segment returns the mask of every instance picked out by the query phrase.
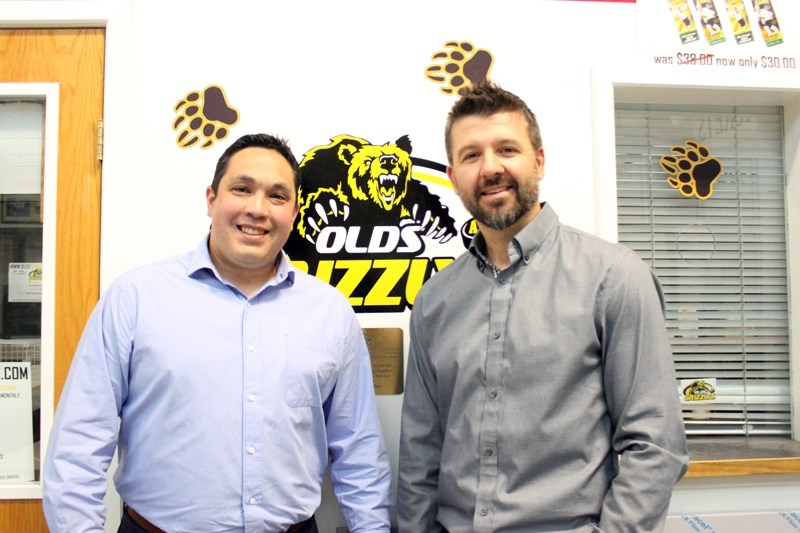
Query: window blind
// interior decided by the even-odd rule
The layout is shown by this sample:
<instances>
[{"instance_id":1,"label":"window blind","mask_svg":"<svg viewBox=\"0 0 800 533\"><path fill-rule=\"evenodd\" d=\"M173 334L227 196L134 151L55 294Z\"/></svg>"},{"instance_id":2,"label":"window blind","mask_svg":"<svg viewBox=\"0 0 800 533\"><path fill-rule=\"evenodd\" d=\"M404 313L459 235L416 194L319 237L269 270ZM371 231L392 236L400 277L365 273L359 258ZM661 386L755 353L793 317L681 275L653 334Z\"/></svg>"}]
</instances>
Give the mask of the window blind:
<instances>
[{"instance_id":1,"label":"window blind","mask_svg":"<svg viewBox=\"0 0 800 533\"><path fill-rule=\"evenodd\" d=\"M617 104L615 111L616 134L618 227L619 241L635 250L656 271L665 293L667 325L679 381L716 379L714 403L684 403L683 412L687 435L791 435L790 415L789 350L785 196L782 108L758 106L700 106L637 104ZM687 139L703 144L722 165L722 173L713 185L713 192L706 200L685 196L667 182L668 174L660 165L662 155L676 155L673 146L687 147Z\"/></svg>"}]
</instances>

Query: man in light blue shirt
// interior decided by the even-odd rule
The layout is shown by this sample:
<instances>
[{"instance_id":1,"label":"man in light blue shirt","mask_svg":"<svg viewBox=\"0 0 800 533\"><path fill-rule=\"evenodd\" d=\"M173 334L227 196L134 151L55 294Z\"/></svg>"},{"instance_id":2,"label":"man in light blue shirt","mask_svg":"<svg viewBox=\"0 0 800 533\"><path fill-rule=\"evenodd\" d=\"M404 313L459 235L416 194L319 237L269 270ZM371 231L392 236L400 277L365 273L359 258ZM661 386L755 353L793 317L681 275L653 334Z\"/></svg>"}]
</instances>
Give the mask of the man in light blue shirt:
<instances>
[{"instance_id":1,"label":"man in light blue shirt","mask_svg":"<svg viewBox=\"0 0 800 533\"><path fill-rule=\"evenodd\" d=\"M362 332L352 308L336 289L292 267L282 250L298 211L299 165L284 140L261 134L241 137L223 153L206 196L212 230L194 251L131 271L117 279L101 298L84 331L59 403L43 469L44 509L50 530L55 533L102 532L106 513L103 499L107 488L107 470L116 448L119 452L119 467L114 477L116 486L126 505L120 532L317 532L313 514L320 504L321 486L329 459L333 487L351 532L388 532L391 513L390 467L376 410L369 357Z\"/></svg>"}]
</instances>

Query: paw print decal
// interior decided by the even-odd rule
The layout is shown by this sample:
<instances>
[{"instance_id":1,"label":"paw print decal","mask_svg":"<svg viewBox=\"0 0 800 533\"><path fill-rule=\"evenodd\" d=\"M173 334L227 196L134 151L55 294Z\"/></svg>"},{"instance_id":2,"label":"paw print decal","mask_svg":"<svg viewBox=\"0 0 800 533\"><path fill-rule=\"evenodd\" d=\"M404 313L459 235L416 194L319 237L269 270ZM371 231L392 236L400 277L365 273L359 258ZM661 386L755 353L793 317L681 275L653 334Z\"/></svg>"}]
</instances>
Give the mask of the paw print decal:
<instances>
[{"instance_id":1,"label":"paw print decal","mask_svg":"<svg viewBox=\"0 0 800 533\"><path fill-rule=\"evenodd\" d=\"M179 132L175 142L182 148L188 148L200 142L203 149L211 147L215 142L224 139L228 136L231 127L239 122L239 114L238 110L229 105L222 87L211 85L200 91L191 91L174 106L174 110L178 115L173 122L172 129Z\"/></svg>"},{"instance_id":2,"label":"paw print decal","mask_svg":"<svg viewBox=\"0 0 800 533\"><path fill-rule=\"evenodd\" d=\"M708 199L713 193L713 185L722 173L722 165L719 160L711 156L709 149L705 146L695 141L687 140L684 146L672 146L673 155L661 156L660 165L668 174L667 182L674 188L678 189L681 194L687 197L695 197L702 200Z\"/></svg>"},{"instance_id":3,"label":"paw print decal","mask_svg":"<svg viewBox=\"0 0 800 533\"><path fill-rule=\"evenodd\" d=\"M444 45L444 49L433 54L432 58L435 62L427 67L425 71L426 77L432 81L442 85L439 90L446 94L458 94L462 90L471 86L479 85L488 81L488 75L494 59L489 51L482 49L477 49L469 42L450 41Z\"/></svg>"}]
</instances>

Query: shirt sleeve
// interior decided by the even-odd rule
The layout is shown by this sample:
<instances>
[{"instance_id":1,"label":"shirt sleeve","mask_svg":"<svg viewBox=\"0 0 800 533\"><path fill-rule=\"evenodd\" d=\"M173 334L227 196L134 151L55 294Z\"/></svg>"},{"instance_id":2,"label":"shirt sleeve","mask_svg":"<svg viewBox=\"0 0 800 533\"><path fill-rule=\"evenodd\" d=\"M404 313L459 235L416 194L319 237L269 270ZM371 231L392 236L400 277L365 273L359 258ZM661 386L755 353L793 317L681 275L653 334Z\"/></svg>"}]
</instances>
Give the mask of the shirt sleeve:
<instances>
[{"instance_id":1,"label":"shirt sleeve","mask_svg":"<svg viewBox=\"0 0 800 533\"><path fill-rule=\"evenodd\" d=\"M619 458L618 471L604 499L599 525L603 531L638 532L662 531L673 487L685 472L688 466L685 432L676 388L673 358L664 320L664 301L659 282L648 266L632 253L628 253L610 271L599 300L597 311L602 333L605 395L612 423L612 447Z\"/></svg>"},{"instance_id":2,"label":"shirt sleeve","mask_svg":"<svg viewBox=\"0 0 800 533\"><path fill-rule=\"evenodd\" d=\"M371 532L389 533L393 501L391 467L383 439L376 403L369 355L365 340L357 319L353 316L345 350L349 356L340 373L329 403L327 418L328 446L331 457L330 473L334 491L350 530L354 533Z\"/></svg>"},{"instance_id":3,"label":"shirt sleeve","mask_svg":"<svg viewBox=\"0 0 800 533\"><path fill-rule=\"evenodd\" d=\"M106 513L104 498L108 483L108 469L118 442L119 414L127 392L127 361L131 352L132 326L131 314L120 286L115 283L98 303L87 323L74 356L57 408L43 467L43 508L50 531L54 533L103 532Z\"/></svg>"},{"instance_id":4,"label":"shirt sleeve","mask_svg":"<svg viewBox=\"0 0 800 533\"><path fill-rule=\"evenodd\" d=\"M437 398L436 377L427 352L423 329L420 319L421 312L411 313L410 326L410 348L402 411L400 444L397 513L399 533L436 532L442 530L436 519L438 510L438 481L443 441ZM422 303L418 295L415 306L421 309Z\"/></svg>"}]
</instances>

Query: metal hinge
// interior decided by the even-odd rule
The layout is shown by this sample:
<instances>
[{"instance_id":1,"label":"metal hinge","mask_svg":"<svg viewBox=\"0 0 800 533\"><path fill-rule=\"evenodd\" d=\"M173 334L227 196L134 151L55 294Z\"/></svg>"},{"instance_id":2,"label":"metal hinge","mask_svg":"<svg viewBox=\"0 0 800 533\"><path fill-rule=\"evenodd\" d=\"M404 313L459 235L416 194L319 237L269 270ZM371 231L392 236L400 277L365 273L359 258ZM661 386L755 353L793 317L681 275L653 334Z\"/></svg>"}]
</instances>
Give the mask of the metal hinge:
<instances>
[{"instance_id":1,"label":"metal hinge","mask_svg":"<svg viewBox=\"0 0 800 533\"><path fill-rule=\"evenodd\" d=\"M97 137L96 156L98 161L103 161L104 143L104 122L102 118L98 122L97 133Z\"/></svg>"}]
</instances>

